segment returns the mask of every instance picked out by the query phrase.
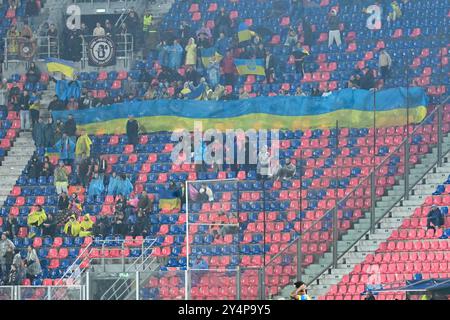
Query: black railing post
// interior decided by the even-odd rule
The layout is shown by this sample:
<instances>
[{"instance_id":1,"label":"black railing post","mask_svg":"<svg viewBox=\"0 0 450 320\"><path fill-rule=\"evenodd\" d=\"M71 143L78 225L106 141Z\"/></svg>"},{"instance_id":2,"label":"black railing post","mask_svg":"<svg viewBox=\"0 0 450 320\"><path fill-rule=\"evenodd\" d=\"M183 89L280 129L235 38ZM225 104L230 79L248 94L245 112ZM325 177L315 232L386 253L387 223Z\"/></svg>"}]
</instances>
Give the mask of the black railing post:
<instances>
[{"instance_id":1,"label":"black railing post","mask_svg":"<svg viewBox=\"0 0 450 320\"><path fill-rule=\"evenodd\" d=\"M441 106L438 106L437 117L438 115L438 126L437 131L438 129L437 136L438 139L437 144L437 154L438 160L437 158L438 163L438 167L442 167L442 152L443 134L442 121L443 113L442 111L443 105L439 105Z\"/></svg>"},{"instance_id":2,"label":"black railing post","mask_svg":"<svg viewBox=\"0 0 450 320\"><path fill-rule=\"evenodd\" d=\"M409 200L409 164L410 154L409 156L410 150L410 144L409 137L405 140L404 165L404 198L405 200Z\"/></svg>"},{"instance_id":3,"label":"black railing post","mask_svg":"<svg viewBox=\"0 0 450 320\"><path fill-rule=\"evenodd\" d=\"M375 172L374 170L371 174L370 182L371 184L371 205L370 224L371 226L370 231L373 235L375 232L375 215L376 191L376 183Z\"/></svg>"},{"instance_id":4,"label":"black railing post","mask_svg":"<svg viewBox=\"0 0 450 320\"><path fill-rule=\"evenodd\" d=\"M297 277L298 281L302 281L302 248L301 250L302 244L302 235L299 235L297 243Z\"/></svg>"},{"instance_id":5,"label":"black railing post","mask_svg":"<svg viewBox=\"0 0 450 320\"><path fill-rule=\"evenodd\" d=\"M336 201L336 205L333 211L332 223L333 227L333 267L337 269L337 262L338 252L337 248L339 233L338 209L338 201ZM335 192L336 192L335 196L337 197L338 193L339 185L338 187L339 176L338 163L337 163L339 148L339 123L340 122L336 121L336 156L336 185Z\"/></svg>"}]
</instances>

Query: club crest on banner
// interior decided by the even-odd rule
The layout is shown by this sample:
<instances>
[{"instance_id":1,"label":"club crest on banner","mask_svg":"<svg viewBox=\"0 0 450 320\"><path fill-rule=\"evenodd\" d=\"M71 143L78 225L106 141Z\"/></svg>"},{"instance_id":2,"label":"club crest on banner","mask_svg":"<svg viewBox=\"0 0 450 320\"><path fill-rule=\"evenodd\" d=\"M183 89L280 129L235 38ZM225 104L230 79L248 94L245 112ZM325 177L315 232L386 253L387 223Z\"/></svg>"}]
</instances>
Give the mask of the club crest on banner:
<instances>
[{"instance_id":1,"label":"club crest on banner","mask_svg":"<svg viewBox=\"0 0 450 320\"><path fill-rule=\"evenodd\" d=\"M90 41L88 48L89 62L89 66L101 67L110 66L116 64L116 49L114 41L108 37L96 37Z\"/></svg>"}]
</instances>

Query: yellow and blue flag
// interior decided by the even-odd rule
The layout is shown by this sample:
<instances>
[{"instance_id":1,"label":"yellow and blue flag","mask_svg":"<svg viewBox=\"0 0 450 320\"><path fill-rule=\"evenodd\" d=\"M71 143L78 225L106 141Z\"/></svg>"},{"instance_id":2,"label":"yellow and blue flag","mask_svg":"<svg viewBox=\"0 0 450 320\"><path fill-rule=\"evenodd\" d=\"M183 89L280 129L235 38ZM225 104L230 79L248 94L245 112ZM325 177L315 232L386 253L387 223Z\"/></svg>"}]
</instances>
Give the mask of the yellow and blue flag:
<instances>
[{"instance_id":1,"label":"yellow and blue flag","mask_svg":"<svg viewBox=\"0 0 450 320\"><path fill-rule=\"evenodd\" d=\"M262 59L235 59L234 62L238 71L239 75L256 75L265 76L265 71L264 60Z\"/></svg>"},{"instance_id":2,"label":"yellow and blue flag","mask_svg":"<svg viewBox=\"0 0 450 320\"><path fill-rule=\"evenodd\" d=\"M67 78L74 79L75 70L75 66L73 62L68 61L60 59L52 58L48 58L46 61L48 72L58 72L64 74Z\"/></svg>"},{"instance_id":3,"label":"yellow and blue flag","mask_svg":"<svg viewBox=\"0 0 450 320\"><path fill-rule=\"evenodd\" d=\"M206 87L205 85L201 83L196 87L195 88L191 88L191 92L188 94L187 98L191 100L201 100L203 99L206 92Z\"/></svg>"},{"instance_id":4,"label":"yellow and blue flag","mask_svg":"<svg viewBox=\"0 0 450 320\"><path fill-rule=\"evenodd\" d=\"M252 32L249 28L245 22L241 22L238 28L238 33L239 43L251 40L252 36Z\"/></svg>"},{"instance_id":5,"label":"yellow and blue flag","mask_svg":"<svg viewBox=\"0 0 450 320\"><path fill-rule=\"evenodd\" d=\"M203 65L206 69L210 64L210 61L212 57L216 57L216 59L219 63L221 61L223 57L216 51L216 48L212 47L211 48L207 48L201 49L201 57Z\"/></svg>"}]
</instances>

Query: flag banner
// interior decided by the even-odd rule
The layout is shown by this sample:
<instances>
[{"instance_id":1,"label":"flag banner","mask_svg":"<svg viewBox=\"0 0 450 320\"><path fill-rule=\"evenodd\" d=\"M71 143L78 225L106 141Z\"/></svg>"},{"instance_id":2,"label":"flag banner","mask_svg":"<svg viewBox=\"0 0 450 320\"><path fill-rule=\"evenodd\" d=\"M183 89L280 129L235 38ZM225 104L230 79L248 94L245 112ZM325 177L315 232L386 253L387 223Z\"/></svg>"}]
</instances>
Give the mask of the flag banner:
<instances>
[{"instance_id":1,"label":"flag banner","mask_svg":"<svg viewBox=\"0 0 450 320\"><path fill-rule=\"evenodd\" d=\"M264 60L262 59L235 59L234 62L238 71L239 75L256 75L265 76L265 71Z\"/></svg>"},{"instance_id":2,"label":"flag banner","mask_svg":"<svg viewBox=\"0 0 450 320\"><path fill-rule=\"evenodd\" d=\"M241 22L238 28L238 36L240 44L242 42L243 42L251 40L252 34L252 33L249 28L245 22Z\"/></svg>"},{"instance_id":3,"label":"flag banner","mask_svg":"<svg viewBox=\"0 0 450 320\"><path fill-rule=\"evenodd\" d=\"M219 63L221 61L223 57L217 52L215 47L210 47L212 48L201 49L201 57L203 65L206 69L210 64L211 62L211 60L214 56Z\"/></svg>"},{"instance_id":4,"label":"flag banner","mask_svg":"<svg viewBox=\"0 0 450 320\"><path fill-rule=\"evenodd\" d=\"M55 72L63 74L68 78L70 79L74 79L75 67L74 63L73 62L60 59L52 58L48 58L46 61L48 72L51 73Z\"/></svg>"},{"instance_id":5,"label":"flag banner","mask_svg":"<svg viewBox=\"0 0 450 320\"><path fill-rule=\"evenodd\" d=\"M223 131L227 129L281 129L285 130L328 129L334 128L338 120L341 127L356 128L367 128L372 127L375 115L378 127L402 126L406 124L409 113L409 124L417 124L424 120L427 114L427 95L423 88L415 87L413 88L395 88L376 92L375 100L373 91L346 89L334 92L326 97L277 96L273 97L260 97L252 99L224 101L167 100L138 101L130 103L115 104L110 106L86 110L56 111L52 113L55 120L66 120L69 114L73 115L80 129L85 128L89 134L124 134L129 115L133 115L139 122L142 132L148 132L173 131L179 129L193 130L195 121L202 121L204 128L218 129ZM374 108L374 99L376 103L376 108Z\"/></svg>"},{"instance_id":6,"label":"flag banner","mask_svg":"<svg viewBox=\"0 0 450 320\"><path fill-rule=\"evenodd\" d=\"M111 38L107 37L93 37L91 41L89 42L87 52L88 50L88 54L89 66L99 67L103 67L112 66L116 64L116 44Z\"/></svg>"}]
</instances>

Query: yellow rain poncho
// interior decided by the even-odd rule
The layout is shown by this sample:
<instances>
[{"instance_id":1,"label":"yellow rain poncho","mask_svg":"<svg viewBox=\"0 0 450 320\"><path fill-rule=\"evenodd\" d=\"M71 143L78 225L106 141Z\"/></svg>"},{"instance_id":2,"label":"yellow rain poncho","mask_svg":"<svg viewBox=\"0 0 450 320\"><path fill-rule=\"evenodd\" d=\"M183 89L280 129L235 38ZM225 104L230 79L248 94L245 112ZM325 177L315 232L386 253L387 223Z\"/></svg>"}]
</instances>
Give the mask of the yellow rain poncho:
<instances>
[{"instance_id":1,"label":"yellow rain poncho","mask_svg":"<svg viewBox=\"0 0 450 320\"><path fill-rule=\"evenodd\" d=\"M40 226L46 221L47 217L44 209L43 209L39 211L34 211L29 214L27 220L28 227L29 226L33 226L38 227Z\"/></svg>"},{"instance_id":2,"label":"yellow rain poncho","mask_svg":"<svg viewBox=\"0 0 450 320\"><path fill-rule=\"evenodd\" d=\"M80 233L80 228L81 230L80 223L76 220L76 216L74 215L72 215L70 220L65 224L64 229L64 233L70 236L72 236L77 237Z\"/></svg>"},{"instance_id":3,"label":"yellow rain poncho","mask_svg":"<svg viewBox=\"0 0 450 320\"><path fill-rule=\"evenodd\" d=\"M87 158L90 157L91 148L92 142L88 135L86 134L82 134L78 139L76 145L75 153L77 157Z\"/></svg>"},{"instance_id":4,"label":"yellow rain poncho","mask_svg":"<svg viewBox=\"0 0 450 320\"><path fill-rule=\"evenodd\" d=\"M90 217L89 213L88 215L87 213L80 224L80 228L79 237L88 237L92 235L92 230L94 223Z\"/></svg>"}]
</instances>

